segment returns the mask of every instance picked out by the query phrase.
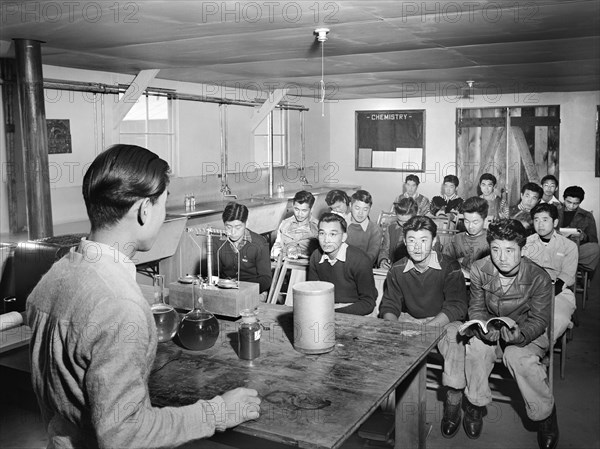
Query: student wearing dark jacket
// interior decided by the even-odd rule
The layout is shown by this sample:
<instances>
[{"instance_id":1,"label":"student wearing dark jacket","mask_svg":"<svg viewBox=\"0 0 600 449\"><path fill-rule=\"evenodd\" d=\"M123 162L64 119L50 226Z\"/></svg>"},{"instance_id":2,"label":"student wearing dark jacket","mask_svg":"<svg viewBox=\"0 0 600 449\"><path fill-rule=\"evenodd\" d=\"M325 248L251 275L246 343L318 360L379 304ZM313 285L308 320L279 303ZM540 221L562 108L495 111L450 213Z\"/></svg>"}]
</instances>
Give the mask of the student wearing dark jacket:
<instances>
[{"instance_id":1,"label":"student wearing dark jacket","mask_svg":"<svg viewBox=\"0 0 600 449\"><path fill-rule=\"evenodd\" d=\"M512 328L504 327L492 329L485 333L478 329L473 330L473 335L466 347L465 368L467 386L465 392L467 402L463 424L468 437L472 439L478 438L481 434L485 409L492 399L488 379L494 363L499 355L514 377L524 400L528 417L538 424L538 444L541 449L555 448L558 442L559 433L553 394L548 384L546 369L540 362L550 346L546 332L549 321L553 286L550 277L543 268L521 255L521 251L526 242L527 232L519 220L506 219L490 224L487 237L490 247L491 255L474 263L471 269L469 319L487 320L493 317L511 317L517 324Z\"/></svg>"}]
</instances>

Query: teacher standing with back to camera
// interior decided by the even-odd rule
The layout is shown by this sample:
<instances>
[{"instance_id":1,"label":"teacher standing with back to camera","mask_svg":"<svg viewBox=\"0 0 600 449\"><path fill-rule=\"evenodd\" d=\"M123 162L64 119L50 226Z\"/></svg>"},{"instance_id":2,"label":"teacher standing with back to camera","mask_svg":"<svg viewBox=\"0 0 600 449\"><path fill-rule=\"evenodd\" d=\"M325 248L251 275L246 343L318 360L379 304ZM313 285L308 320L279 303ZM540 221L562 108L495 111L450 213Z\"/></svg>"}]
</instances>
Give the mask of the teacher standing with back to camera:
<instances>
[{"instance_id":1,"label":"teacher standing with back to camera","mask_svg":"<svg viewBox=\"0 0 600 449\"><path fill-rule=\"evenodd\" d=\"M147 383L156 353L157 335L152 312L136 281L136 270L132 259L137 251L149 251L164 220L170 169L167 163L149 150L133 145L116 145L97 156L83 178L83 194L91 227L90 236L53 266L32 292L27 301L27 321L33 331L30 347L33 384L50 440L49 447L163 447L179 445L191 440L207 437L248 420L258 418L260 400L254 389L237 388L208 400L200 400L188 406L156 408L150 402Z\"/></svg>"}]
</instances>

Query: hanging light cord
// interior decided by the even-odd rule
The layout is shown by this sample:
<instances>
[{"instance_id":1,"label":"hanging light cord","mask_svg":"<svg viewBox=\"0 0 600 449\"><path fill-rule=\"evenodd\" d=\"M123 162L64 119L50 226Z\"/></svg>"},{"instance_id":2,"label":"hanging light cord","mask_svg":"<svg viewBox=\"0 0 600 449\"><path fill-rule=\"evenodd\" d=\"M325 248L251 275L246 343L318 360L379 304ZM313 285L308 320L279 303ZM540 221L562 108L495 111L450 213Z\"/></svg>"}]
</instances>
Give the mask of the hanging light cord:
<instances>
[{"instance_id":1,"label":"hanging light cord","mask_svg":"<svg viewBox=\"0 0 600 449\"><path fill-rule=\"evenodd\" d=\"M321 78L320 83L321 93L321 97L320 101L322 105L322 115L324 118L324 108L325 92L324 71L324 47L325 41L321 41L321 49L322 53L321 58Z\"/></svg>"}]
</instances>

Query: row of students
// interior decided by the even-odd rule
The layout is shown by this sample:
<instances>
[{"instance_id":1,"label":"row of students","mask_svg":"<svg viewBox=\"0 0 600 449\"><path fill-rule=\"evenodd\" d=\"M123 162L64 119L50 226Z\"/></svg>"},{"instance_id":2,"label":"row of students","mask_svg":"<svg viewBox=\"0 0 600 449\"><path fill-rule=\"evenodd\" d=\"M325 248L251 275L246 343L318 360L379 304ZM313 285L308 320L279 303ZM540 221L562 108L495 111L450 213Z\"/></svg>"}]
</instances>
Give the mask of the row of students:
<instances>
[{"instance_id":1,"label":"row of students","mask_svg":"<svg viewBox=\"0 0 600 449\"><path fill-rule=\"evenodd\" d=\"M543 449L556 447L559 434L553 395L547 384L545 370L539 361L549 347L545 332L548 322L550 304L548 300L552 286L550 276L540 267L521 254L528 235L519 221L504 219L491 223L486 238L491 254L474 262L470 268L471 288L467 298L463 269L458 261L433 249L438 229L431 217L414 216L404 226L408 256L392 266L388 274L379 313L383 319L442 326L447 333L437 346L444 359L443 385L447 387L441 431L444 437L451 438L458 432L461 422L468 437L474 439L480 437L486 406L492 401L488 378L496 359L500 356L515 378L525 400L528 417L538 425L538 446ZM465 318L487 320L494 316L510 316L518 324L512 329L504 328L483 333L477 330L470 331L463 338L457 330ZM462 405L464 401L466 413L462 420Z\"/></svg>"}]
</instances>

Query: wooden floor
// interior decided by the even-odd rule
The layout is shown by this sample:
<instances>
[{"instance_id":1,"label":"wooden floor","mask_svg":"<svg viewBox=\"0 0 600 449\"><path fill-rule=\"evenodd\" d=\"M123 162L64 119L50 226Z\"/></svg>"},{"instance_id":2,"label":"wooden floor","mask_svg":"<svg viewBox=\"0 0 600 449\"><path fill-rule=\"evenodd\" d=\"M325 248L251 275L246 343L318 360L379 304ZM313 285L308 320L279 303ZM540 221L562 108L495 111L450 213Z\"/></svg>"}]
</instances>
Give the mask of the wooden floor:
<instances>
[{"instance_id":1,"label":"wooden floor","mask_svg":"<svg viewBox=\"0 0 600 449\"><path fill-rule=\"evenodd\" d=\"M568 357L565 380L560 379L558 365L555 366L555 393L561 434L559 447L577 449L600 448L600 430L598 426L600 419L600 333L597 328L600 317L600 300L590 299L584 311L579 310L580 326L574 329L574 339L568 344ZM440 433L440 424L443 408L438 392L428 391L427 421L432 425L426 446L431 449L443 448L486 449L500 448L523 449L536 448L536 430L525 417L522 403L492 403L485 418L482 436L477 440L469 440L462 430L451 440L443 439ZM47 442L34 397L27 393L27 379L10 380L4 371L2 377L0 403L0 448L45 448ZM231 446L264 449L281 446L226 432L215 442L207 442L202 447L221 449ZM342 447L343 449L389 447L381 443L365 440L354 434Z\"/></svg>"}]
</instances>

